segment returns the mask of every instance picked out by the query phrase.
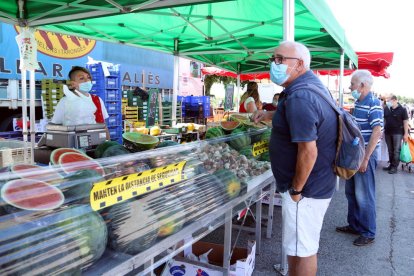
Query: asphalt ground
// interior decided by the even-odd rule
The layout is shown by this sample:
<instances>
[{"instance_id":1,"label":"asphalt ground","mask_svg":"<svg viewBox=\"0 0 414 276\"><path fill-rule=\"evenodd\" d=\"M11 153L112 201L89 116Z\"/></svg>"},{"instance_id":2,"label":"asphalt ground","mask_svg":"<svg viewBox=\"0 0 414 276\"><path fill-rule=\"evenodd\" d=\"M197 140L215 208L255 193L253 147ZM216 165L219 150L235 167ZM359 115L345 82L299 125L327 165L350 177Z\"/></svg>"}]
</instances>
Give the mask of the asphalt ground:
<instances>
[{"instance_id":1,"label":"asphalt ground","mask_svg":"<svg viewBox=\"0 0 414 276\"><path fill-rule=\"evenodd\" d=\"M347 202L344 192L344 182L340 182L339 189L335 194L328 209L322 230L318 258L318 275L344 275L348 276L355 275L404 275L414 275L414 163L410 164L412 171L408 172L407 167L402 171L400 166L397 174L391 175L381 169L386 163L380 162L376 172L376 188L377 232L375 243L362 247L354 246L353 241L357 236L335 232L335 227L346 225L347 207ZM281 262L281 233L280 229L281 215L280 207L275 207L272 238L266 239L266 229L262 228L262 235L261 252L256 255L256 264L253 276L279 275L272 266ZM223 242L223 229L219 228L204 239L208 241ZM242 247L246 245L248 239L254 239L254 235L247 232L241 232L237 241L237 246ZM233 243L239 230L233 230ZM267 213L267 206L264 205L263 213Z\"/></svg>"}]
</instances>

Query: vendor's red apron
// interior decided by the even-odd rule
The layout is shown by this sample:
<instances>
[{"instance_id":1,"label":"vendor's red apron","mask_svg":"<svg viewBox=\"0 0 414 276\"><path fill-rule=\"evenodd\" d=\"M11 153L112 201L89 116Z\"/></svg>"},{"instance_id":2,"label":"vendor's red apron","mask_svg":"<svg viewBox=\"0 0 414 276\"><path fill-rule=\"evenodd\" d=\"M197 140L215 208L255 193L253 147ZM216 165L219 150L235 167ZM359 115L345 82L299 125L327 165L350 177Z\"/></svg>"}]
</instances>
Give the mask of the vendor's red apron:
<instances>
[{"instance_id":1,"label":"vendor's red apron","mask_svg":"<svg viewBox=\"0 0 414 276\"><path fill-rule=\"evenodd\" d=\"M105 123L103 115L102 110L101 104L99 96L91 94L92 100L95 105L97 109L95 113L94 112L96 123Z\"/></svg>"}]
</instances>

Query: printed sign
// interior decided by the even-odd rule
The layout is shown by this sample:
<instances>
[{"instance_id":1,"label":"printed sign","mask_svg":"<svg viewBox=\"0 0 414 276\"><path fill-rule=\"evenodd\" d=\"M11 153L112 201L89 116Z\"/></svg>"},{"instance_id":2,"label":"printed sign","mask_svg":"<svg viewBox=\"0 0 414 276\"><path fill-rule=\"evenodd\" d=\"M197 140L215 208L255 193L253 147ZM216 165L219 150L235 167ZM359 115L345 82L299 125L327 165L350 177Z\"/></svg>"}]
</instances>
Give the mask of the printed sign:
<instances>
[{"instance_id":1,"label":"printed sign","mask_svg":"<svg viewBox=\"0 0 414 276\"><path fill-rule=\"evenodd\" d=\"M234 89L234 85L227 85L226 88L225 93L224 106L224 110L228 111L233 109L233 103Z\"/></svg>"},{"instance_id":2,"label":"printed sign","mask_svg":"<svg viewBox=\"0 0 414 276\"><path fill-rule=\"evenodd\" d=\"M186 162L185 160L181 162L172 164L162 167L120 177L106 181L96 183L93 187L90 194L90 200L92 209L96 211L116 204L125 201L134 197L148 193L179 182L186 179L182 172Z\"/></svg>"},{"instance_id":3,"label":"printed sign","mask_svg":"<svg viewBox=\"0 0 414 276\"><path fill-rule=\"evenodd\" d=\"M148 106L146 120L146 126L154 126L156 121L157 108L158 94L158 89L150 89L149 91Z\"/></svg>"},{"instance_id":4,"label":"printed sign","mask_svg":"<svg viewBox=\"0 0 414 276\"><path fill-rule=\"evenodd\" d=\"M269 142L267 141L260 141L258 142L253 144L253 156L257 156L262 154L268 151Z\"/></svg>"}]
</instances>

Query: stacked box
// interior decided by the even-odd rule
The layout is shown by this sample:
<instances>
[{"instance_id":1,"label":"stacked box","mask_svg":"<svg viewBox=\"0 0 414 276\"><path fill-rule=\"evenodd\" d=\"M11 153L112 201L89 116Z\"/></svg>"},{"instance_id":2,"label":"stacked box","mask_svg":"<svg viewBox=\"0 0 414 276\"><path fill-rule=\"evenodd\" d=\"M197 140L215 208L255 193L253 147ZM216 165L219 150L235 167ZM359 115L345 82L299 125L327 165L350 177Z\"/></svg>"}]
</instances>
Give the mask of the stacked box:
<instances>
[{"instance_id":1,"label":"stacked box","mask_svg":"<svg viewBox=\"0 0 414 276\"><path fill-rule=\"evenodd\" d=\"M52 118L56 107L59 101L64 95L63 89L63 85L69 82L65 80L43 79L41 82L41 98L43 113L43 117L48 119Z\"/></svg>"},{"instance_id":2,"label":"stacked box","mask_svg":"<svg viewBox=\"0 0 414 276\"><path fill-rule=\"evenodd\" d=\"M100 62L95 64L88 64L87 67L91 74L92 78L93 87L90 93L97 95L102 99L109 115L109 118L106 119L106 123L110 132L111 140L122 142L122 104L121 100L123 95L121 91L121 80L120 73L118 65L112 65L107 68L110 75L104 75L104 71Z\"/></svg>"},{"instance_id":3,"label":"stacked box","mask_svg":"<svg viewBox=\"0 0 414 276\"><path fill-rule=\"evenodd\" d=\"M139 118L138 113L138 107L126 107L125 110L125 120L131 121L133 122L138 121Z\"/></svg>"}]
</instances>

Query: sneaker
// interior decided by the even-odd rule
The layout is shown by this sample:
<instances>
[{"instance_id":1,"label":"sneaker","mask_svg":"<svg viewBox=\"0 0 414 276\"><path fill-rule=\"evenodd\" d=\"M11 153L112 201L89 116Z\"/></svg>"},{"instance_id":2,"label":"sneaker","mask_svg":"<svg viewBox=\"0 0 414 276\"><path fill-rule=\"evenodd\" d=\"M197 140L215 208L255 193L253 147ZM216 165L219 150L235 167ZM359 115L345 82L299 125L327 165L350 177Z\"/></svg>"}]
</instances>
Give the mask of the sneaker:
<instances>
[{"instance_id":1,"label":"sneaker","mask_svg":"<svg viewBox=\"0 0 414 276\"><path fill-rule=\"evenodd\" d=\"M389 171L392 167L391 165L386 166L388 167L383 167L384 172L385 171Z\"/></svg>"},{"instance_id":2,"label":"sneaker","mask_svg":"<svg viewBox=\"0 0 414 276\"><path fill-rule=\"evenodd\" d=\"M397 173L397 168L393 167L388 171L389 174L393 174Z\"/></svg>"},{"instance_id":3,"label":"sneaker","mask_svg":"<svg viewBox=\"0 0 414 276\"><path fill-rule=\"evenodd\" d=\"M356 246L365 246L370 244L374 242L375 238L372 238L360 236L352 243Z\"/></svg>"},{"instance_id":4,"label":"sneaker","mask_svg":"<svg viewBox=\"0 0 414 276\"><path fill-rule=\"evenodd\" d=\"M358 232L351 227L352 226L346 225L348 226L336 227L336 231L339 232L350 234L357 235L359 235L359 232Z\"/></svg>"}]
</instances>

